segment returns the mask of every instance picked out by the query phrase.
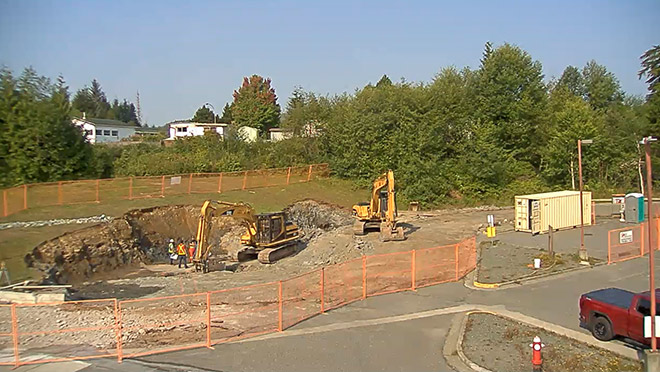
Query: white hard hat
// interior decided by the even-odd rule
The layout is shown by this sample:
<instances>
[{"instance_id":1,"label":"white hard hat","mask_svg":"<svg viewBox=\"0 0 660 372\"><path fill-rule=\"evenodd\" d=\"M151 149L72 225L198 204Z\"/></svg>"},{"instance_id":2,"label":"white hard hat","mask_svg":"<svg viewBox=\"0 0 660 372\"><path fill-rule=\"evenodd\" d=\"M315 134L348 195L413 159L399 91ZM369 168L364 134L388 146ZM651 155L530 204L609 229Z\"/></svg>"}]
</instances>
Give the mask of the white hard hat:
<instances>
[{"instance_id":1,"label":"white hard hat","mask_svg":"<svg viewBox=\"0 0 660 372\"><path fill-rule=\"evenodd\" d=\"M170 242L174 242L174 239L170 239Z\"/></svg>"}]
</instances>

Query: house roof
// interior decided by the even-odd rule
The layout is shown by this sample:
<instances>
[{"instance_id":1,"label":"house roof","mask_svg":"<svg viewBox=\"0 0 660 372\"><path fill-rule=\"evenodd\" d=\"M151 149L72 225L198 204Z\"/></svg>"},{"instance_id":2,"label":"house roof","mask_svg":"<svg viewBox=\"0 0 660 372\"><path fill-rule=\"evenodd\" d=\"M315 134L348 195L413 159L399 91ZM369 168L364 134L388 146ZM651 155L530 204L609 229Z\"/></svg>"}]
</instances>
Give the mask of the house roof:
<instances>
[{"instance_id":1,"label":"house roof","mask_svg":"<svg viewBox=\"0 0 660 372\"><path fill-rule=\"evenodd\" d=\"M81 119L83 118L73 118L76 120L87 122L91 124L102 126L117 127L128 127L137 128L137 125L131 123L127 123L120 121L111 119L91 118Z\"/></svg>"},{"instance_id":2,"label":"house roof","mask_svg":"<svg viewBox=\"0 0 660 372\"><path fill-rule=\"evenodd\" d=\"M199 122L181 121L174 121L167 124L171 127L185 127L189 126L210 127L225 127L229 125L230 124L224 123L203 123Z\"/></svg>"}]
</instances>

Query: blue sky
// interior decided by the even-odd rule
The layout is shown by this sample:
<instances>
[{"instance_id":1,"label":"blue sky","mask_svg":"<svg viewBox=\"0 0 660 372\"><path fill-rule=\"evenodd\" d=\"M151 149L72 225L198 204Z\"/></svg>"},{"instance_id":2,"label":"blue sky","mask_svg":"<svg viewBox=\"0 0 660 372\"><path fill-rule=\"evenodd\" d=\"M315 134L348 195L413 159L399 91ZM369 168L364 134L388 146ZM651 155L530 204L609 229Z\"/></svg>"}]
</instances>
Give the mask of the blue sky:
<instances>
[{"instance_id":1,"label":"blue sky","mask_svg":"<svg viewBox=\"0 0 660 372\"><path fill-rule=\"evenodd\" d=\"M0 63L17 72L31 64L39 73L53 78L62 73L73 92L95 78L99 80L109 99L135 98L136 90L140 91L143 116L149 124L161 125L171 120L188 118L205 102L212 103L220 111L244 77L255 73L271 78L282 107L295 86L323 94L350 92L387 74L394 80L429 81L442 67L451 66L477 68L485 41L498 45L507 42L520 46L543 64L546 78L559 75L567 65L582 66L592 58L615 73L628 94L645 94L646 86L637 77L640 55L660 40L660 1L404 1L172 1L14 1L0 0Z\"/></svg>"}]
</instances>

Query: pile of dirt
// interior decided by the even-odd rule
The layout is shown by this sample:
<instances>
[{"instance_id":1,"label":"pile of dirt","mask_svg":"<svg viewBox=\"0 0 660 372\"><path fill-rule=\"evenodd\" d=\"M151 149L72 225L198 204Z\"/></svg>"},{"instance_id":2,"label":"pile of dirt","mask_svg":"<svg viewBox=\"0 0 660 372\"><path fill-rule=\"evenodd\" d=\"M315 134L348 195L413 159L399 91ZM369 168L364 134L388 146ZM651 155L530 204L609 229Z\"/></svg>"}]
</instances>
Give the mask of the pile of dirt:
<instances>
[{"instance_id":1,"label":"pile of dirt","mask_svg":"<svg viewBox=\"0 0 660 372\"><path fill-rule=\"evenodd\" d=\"M189 241L195 237L199 215L199 206L165 206L130 211L120 218L65 234L42 243L36 247L25 258L26 266L35 268L42 272L42 281L46 283L55 283L59 284L76 283L95 278L112 278L115 272L117 276L128 269L137 268L144 263L163 262L167 261L167 244L170 239ZM221 217L215 217L210 242L217 244L225 233L236 225L235 221Z\"/></svg>"},{"instance_id":2,"label":"pile of dirt","mask_svg":"<svg viewBox=\"0 0 660 372\"><path fill-rule=\"evenodd\" d=\"M337 206L313 200L304 200L295 203L285 208L288 220L294 222L303 232L302 242L308 242L325 232L337 229L344 226L350 225L353 221L349 212Z\"/></svg>"}]
</instances>

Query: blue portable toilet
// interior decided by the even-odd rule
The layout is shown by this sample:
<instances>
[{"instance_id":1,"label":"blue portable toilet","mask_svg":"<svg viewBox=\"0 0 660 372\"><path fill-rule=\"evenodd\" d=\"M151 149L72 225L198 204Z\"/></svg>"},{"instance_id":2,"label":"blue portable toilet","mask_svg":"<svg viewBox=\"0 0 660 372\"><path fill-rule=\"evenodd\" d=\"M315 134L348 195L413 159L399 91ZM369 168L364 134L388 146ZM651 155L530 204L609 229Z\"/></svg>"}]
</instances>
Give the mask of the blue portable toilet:
<instances>
[{"instance_id":1,"label":"blue portable toilet","mask_svg":"<svg viewBox=\"0 0 660 372\"><path fill-rule=\"evenodd\" d=\"M644 195L640 193L630 193L625 196L625 204L624 217L626 222L637 223L643 222L645 217L644 204Z\"/></svg>"}]
</instances>

